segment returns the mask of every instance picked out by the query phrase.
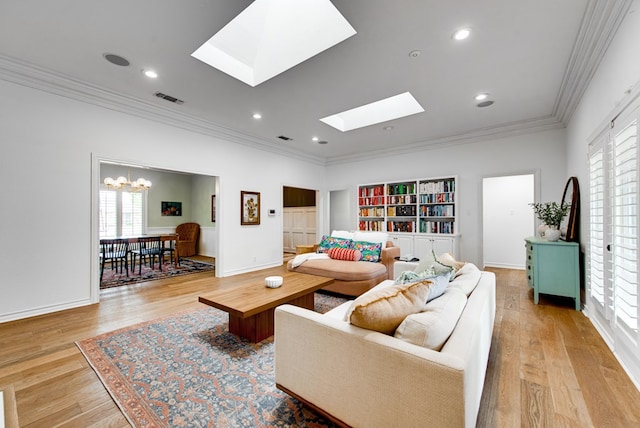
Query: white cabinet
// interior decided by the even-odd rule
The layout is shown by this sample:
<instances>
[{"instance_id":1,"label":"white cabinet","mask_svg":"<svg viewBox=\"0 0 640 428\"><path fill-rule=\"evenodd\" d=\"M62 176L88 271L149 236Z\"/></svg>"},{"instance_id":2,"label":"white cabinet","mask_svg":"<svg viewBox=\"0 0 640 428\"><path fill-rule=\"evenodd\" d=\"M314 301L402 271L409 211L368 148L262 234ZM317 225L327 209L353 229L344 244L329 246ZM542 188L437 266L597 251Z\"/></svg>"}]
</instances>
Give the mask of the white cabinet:
<instances>
[{"instance_id":1,"label":"white cabinet","mask_svg":"<svg viewBox=\"0 0 640 428\"><path fill-rule=\"evenodd\" d=\"M459 235L449 235L445 236L439 235L411 234L405 233L390 233L389 237L392 242L401 249L401 256L405 257L410 255L419 258L423 258L433 250L438 255L447 252L451 254L457 259L459 256Z\"/></svg>"},{"instance_id":2,"label":"white cabinet","mask_svg":"<svg viewBox=\"0 0 640 428\"><path fill-rule=\"evenodd\" d=\"M417 257L415 252L414 241L414 235L405 233L399 234L394 234L390 233L389 238L395 245L401 249L401 256L405 256L413 255Z\"/></svg>"},{"instance_id":3,"label":"white cabinet","mask_svg":"<svg viewBox=\"0 0 640 428\"><path fill-rule=\"evenodd\" d=\"M415 238L414 248L416 257L420 258L431 252L433 250L437 256L445 252L452 254L456 260L459 256L459 235L449 236L429 236L417 235Z\"/></svg>"}]
</instances>

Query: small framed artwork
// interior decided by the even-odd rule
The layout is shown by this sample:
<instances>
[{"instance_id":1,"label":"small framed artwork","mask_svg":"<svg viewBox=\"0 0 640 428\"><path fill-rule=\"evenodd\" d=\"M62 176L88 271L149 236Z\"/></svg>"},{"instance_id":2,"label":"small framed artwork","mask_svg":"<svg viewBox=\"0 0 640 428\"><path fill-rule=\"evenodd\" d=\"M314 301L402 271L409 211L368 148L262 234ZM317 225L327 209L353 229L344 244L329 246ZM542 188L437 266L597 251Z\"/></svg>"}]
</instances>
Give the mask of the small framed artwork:
<instances>
[{"instance_id":1,"label":"small framed artwork","mask_svg":"<svg viewBox=\"0 0 640 428\"><path fill-rule=\"evenodd\" d=\"M212 222L216 222L216 218L215 203L215 195L212 195L211 198L211 220Z\"/></svg>"},{"instance_id":2,"label":"small framed artwork","mask_svg":"<svg viewBox=\"0 0 640 428\"><path fill-rule=\"evenodd\" d=\"M182 216L182 202L171 202L161 201L161 216Z\"/></svg>"},{"instance_id":3,"label":"small framed artwork","mask_svg":"<svg viewBox=\"0 0 640 428\"><path fill-rule=\"evenodd\" d=\"M260 225L260 192L241 191L241 225Z\"/></svg>"}]
</instances>

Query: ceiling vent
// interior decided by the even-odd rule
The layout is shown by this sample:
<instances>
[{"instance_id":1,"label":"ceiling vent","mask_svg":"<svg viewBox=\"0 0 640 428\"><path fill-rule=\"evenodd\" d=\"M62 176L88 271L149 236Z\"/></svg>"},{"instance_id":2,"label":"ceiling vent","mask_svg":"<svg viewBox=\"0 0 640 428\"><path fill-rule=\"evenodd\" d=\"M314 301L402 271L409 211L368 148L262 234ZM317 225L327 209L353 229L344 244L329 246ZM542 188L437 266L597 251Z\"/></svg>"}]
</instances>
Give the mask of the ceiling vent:
<instances>
[{"instance_id":1,"label":"ceiling vent","mask_svg":"<svg viewBox=\"0 0 640 428\"><path fill-rule=\"evenodd\" d=\"M154 95L159 98L169 101L173 103L179 104L183 104L185 102L184 101L171 96L160 92L156 92Z\"/></svg>"},{"instance_id":2,"label":"ceiling vent","mask_svg":"<svg viewBox=\"0 0 640 428\"><path fill-rule=\"evenodd\" d=\"M294 140L292 138L281 135L276 138L278 138L285 141L290 141Z\"/></svg>"}]
</instances>

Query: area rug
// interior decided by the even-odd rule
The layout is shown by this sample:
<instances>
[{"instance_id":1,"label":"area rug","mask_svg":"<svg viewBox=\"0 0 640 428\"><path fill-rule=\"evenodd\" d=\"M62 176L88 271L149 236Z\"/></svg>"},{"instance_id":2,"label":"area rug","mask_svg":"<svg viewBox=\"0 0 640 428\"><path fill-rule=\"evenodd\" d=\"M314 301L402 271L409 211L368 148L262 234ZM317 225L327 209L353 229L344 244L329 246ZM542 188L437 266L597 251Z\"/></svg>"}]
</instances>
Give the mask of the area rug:
<instances>
[{"instance_id":1,"label":"area rug","mask_svg":"<svg viewBox=\"0 0 640 428\"><path fill-rule=\"evenodd\" d=\"M132 326L77 342L78 346L130 423L135 427L333 427L333 424L275 387L273 336L255 345L228 332L228 314L208 306ZM345 301L339 297L316 293L316 311L323 312Z\"/></svg>"},{"instance_id":2,"label":"area rug","mask_svg":"<svg viewBox=\"0 0 640 428\"><path fill-rule=\"evenodd\" d=\"M173 263L163 263L161 272L156 262L154 269L147 265L142 265L142 273L138 275L139 265L136 265L135 272L130 272L128 277L125 272L121 273L106 266L103 273L103 278L100 284L101 289L111 288L131 284L161 279L199 272L211 271L215 270L216 265L188 259L181 258L180 262L180 266L176 267Z\"/></svg>"}]
</instances>

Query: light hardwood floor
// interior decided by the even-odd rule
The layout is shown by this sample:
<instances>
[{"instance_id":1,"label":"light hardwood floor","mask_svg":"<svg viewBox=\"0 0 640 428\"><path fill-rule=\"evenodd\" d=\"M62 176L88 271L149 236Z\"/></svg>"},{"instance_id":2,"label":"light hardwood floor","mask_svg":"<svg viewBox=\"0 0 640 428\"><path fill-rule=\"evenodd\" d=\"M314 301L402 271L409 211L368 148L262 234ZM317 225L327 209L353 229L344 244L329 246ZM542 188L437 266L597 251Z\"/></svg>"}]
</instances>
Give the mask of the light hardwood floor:
<instances>
[{"instance_id":1,"label":"light hardwood floor","mask_svg":"<svg viewBox=\"0 0 640 428\"><path fill-rule=\"evenodd\" d=\"M497 309L493 341L478 423L478 427L606 427L625 427L640 426L640 395L586 317L571 308L571 302L542 298L539 305L534 305L522 271L492 269L497 275ZM238 277L215 278L212 273L201 273L103 291L100 304L74 309L18 321L0 324L0 386L10 386L14 389L20 427L85 427L94 426L125 427L129 425L75 345L75 341L126 326L202 305L196 301L199 294L217 287L233 286ZM282 269L278 268L246 274L259 280Z\"/></svg>"}]
</instances>

